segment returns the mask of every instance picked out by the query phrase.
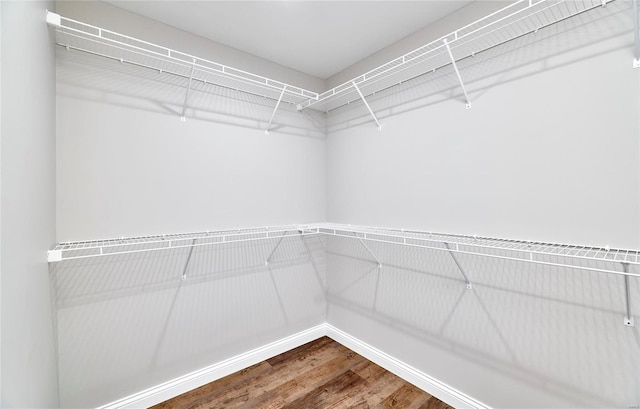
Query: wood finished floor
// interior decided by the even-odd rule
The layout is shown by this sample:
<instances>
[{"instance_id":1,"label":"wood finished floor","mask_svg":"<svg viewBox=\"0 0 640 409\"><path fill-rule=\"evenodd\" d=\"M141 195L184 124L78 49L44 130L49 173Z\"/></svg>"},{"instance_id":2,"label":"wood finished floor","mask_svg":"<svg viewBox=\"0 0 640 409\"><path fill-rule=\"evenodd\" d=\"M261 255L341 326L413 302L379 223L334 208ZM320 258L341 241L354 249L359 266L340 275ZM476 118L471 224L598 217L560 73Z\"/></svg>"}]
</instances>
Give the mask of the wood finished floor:
<instances>
[{"instance_id":1,"label":"wood finished floor","mask_svg":"<svg viewBox=\"0 0 640 409\"><path fill-rule=\"evenodd\" d=\"M287 408L303 409L330 408L370 408L451 409L451 407L327 337L319 339L176 397L152 407L156 409L173 408L189 409L204 408L262 408L266 409Z\"/></svg>"}]
</instances>

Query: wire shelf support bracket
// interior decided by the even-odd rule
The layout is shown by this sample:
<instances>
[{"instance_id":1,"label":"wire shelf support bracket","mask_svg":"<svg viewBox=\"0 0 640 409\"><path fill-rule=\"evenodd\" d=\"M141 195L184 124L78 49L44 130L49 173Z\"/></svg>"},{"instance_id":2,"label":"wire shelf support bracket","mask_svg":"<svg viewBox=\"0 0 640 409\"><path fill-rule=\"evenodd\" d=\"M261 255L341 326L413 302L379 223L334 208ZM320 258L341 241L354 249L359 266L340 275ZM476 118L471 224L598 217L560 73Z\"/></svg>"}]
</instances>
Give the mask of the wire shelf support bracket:
<instances>
[{"instance_id":1,"label":"wire shelf support bracket","mask_svg":"<svg viewBox=\"0 0 640 409\"><path fill-rule=\"evenodd\" d=\"M357 236L357 233L354 233L354 237L356 237L364 248L366 250L376 263L378 267L378 269L382 269L382 264L380 261L361 238Z\"/></svg>"},{"instance_id":2,"label":"wire shelf support bracket","mask_svg":"<svg viewBox=\"0 0 640 409\"><path fill-rule=\"evenodd\" d=\"M461 75L447 39L445 38L443 41L455 72L458 79L466 100L466 108L469 109L471 108L471 103L467 92Z\"/></svg>"},{"instance_id":3,"label":"wire shelf support bracket","mask_svg":"<svg viewBox=\"0 0 640 409\"><path fill-rule=\"evenodd\" d=\"M373 118L378 127L378 131L382 131L382 126L368 103L365 98L357 84L354 79L354 81L352 81L353 86L357 92L364 103L370 114Z\"/></svg>"},{"instance_id":4,"label":"wire shelf support bracket","mask_svg":"<svg viewBox=\"0 0 640 409\"><path fill-rule=\"evenodd\" d=\"M268 266L274 254L279 247L286 235L287 235L288 231L285 231L279 239L276 245L269 255L268 256L265 261L265 266Z\"/></svg>"},{"instance_id":5,"label":"wire shelf support bracket","mask_svg":"<svg viewBox=\"0 0 640 409\"><path fill-rule=\"evenodd\" d=\"M198 238L194 238L192 241L189 251L187 259L185 263L185 266L181 275L181 280L186 280L188 267L190 263L193 251L194 250L197 239Z\"/></svg>"},{"instance_id":6,"label":"wire shelf support bracket","mask_svg":"<svg viewBox=\"0 0 640 409\"><path fill-rule=\"evenodd\" d=\"M275 116L277 110L281 102L285 92L286 88L285 86L282 90L274 108L273 112L270 118L267 126L265 131L265 135L269 136L270 132L270 128L273 120Z\"/></svg>"},{"instance_id":7,"label":"wire shelf support bracket","mask_svg":"<svg viewBox=\"0 0 640 409\"><path fill-rule=\"evenodd\" d=\"M186 122L186 110L190 92L191 90L194 72L195 70L196 61L194 58L190 73L187 87L183 104L181 115L181 122Z\"/></svg>"},{"instance_id":8,"label":"wire shelf support bracket","mask_svg":"<svg viewBox=\"0 0 640 409\"><path fill-rule=\"evenodd\" d=\"M449 250L449 254L454 262L457 268L464 279L466 283L466 287L469 291L473 288L471 283L469 279L462 268L456 256L452 251L451 253L450 244L446 242L444 242L445 247Z\"/></svg>"}]
</instances>

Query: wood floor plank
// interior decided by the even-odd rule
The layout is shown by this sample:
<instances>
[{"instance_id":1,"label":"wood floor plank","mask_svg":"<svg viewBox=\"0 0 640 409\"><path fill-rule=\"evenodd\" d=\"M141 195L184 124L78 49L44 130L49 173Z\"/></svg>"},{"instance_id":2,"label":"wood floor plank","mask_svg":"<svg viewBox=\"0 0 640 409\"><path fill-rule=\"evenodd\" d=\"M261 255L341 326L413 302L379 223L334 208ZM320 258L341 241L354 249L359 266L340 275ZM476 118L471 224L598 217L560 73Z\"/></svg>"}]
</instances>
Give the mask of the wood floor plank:
<instances>
[{"instance_id":1,"label":"wood floor plank","mask_svg":"<svg viewBox=\"0 0 640 409\"><path fill-rule=\"evenodd\" d=\"M401 387L386 398L375 408L380 409L399 408L406 409L411 409L418 408L427 402L430 398L430 396L418 388L406 382Z\"/></svg>"},{"instance_id":2,"label":"wood floor plank","mask_svg":"<svg viewBox=\"0 0 640 409\"><path fill-rule=\"evenodd\" d=\"M452 409L451 407L327 337L324 337L279 355L155 406L152 409L176 408L181 409L294 409L373 409L401 408L406 409Z\"/></svg>"},{"instance_id":3,"label":"wood floor plank","mask_svg":"<svg viewBox=\"0 0 640 409\"><path fill-rule=\"evenodd\" d=\"M453 409L453 408L440 400L434 397L429 398L424 404L420 406L420 409Z\"/></svg>"},{"instance_id":4,"label":"wood floor plank","mask_svg":"<svg viewBox=\"0 0 640 409\"><path fill-rule=\"evenodd\" d=\"M240 407L298 377L303 373L310 370L314 370L330 362L335 361L330 367L334 369L345 360L347 355L354 353L343 346L331 341L320 348L310 346L309 353L298 353L290 355L293 359L285 361L275 361L270 370L245 382L240 382L215 396L216 400L222 402L222 407L229 409ZM190 409L203 409L209 407L204 403L188 407Z\"/></svg>"},{"instance_id":5,"label":"wood floor plank","mask_svg":"<svg viewBox=\"0 0 640 409\"><path fill-rule=\"evenodd\" d=\"M329 347L335 347L335 341L325 336L318 339L288 351L266 360L271 366L276 366L280 363L293 360L304 360L307 356L315 354L320 350Z\"/></svg>"},{"instance_id":6,"label":"wood floor plank","mask_svg":"<svg viewBox=\"0 0 640 409\"><path fill-rule=\"evenodd\" d=\"M298 399L310 393L317 388L322 385L341 375L353 366L365 361L363 357L345 348L346 351L338 351L332 360L315 367L310 367L304 372L298 374L298 376L284 383L253 401L245 403L240 409L250 409L254 406L260 406L265 402L272 400L279 400L289 403Z\"/></svg>"},{"instance_id":7,"label":"wood floor plank","mask_svg":"<svg viewBox=\"0 0 640 409\"><path fill-rule=\"evenodd\" d=\"M364 379L353 372L349 370L341 375L305 394L305 395L283 407L283 409L318 408L328 408L333 407L344 399L354 387L365 383Z\"/></svg>"},{"instance_id":8,"label":"wood floor plank","mask_svg":"<svg viewBox=\"0 0 640 409\"><path fill-rule=\"evenodd\" d=\"M366 409L371 408L382 402L387 397L402 387L407 382L377 365L367 361L368 367L365 371L359 372L354 371L366 380L366 387L360 392L344 402L344 408L355 408Z\"/></svg>"},{"instance_id":9,"label":"wood floor plank","mask_svg":"<svg viewBox=\"0 0 640 409\"><path fill-rule=\"evenodd\" d=\"M219 394L241 382L245 382L269 371L271 367L265 360L257 364L239 371L215 381L185 393L152 407L154 409L164 409L169 408L184 409L192 407L199 402L209 399L213 395Z\"/></svg>"}]
</instances>

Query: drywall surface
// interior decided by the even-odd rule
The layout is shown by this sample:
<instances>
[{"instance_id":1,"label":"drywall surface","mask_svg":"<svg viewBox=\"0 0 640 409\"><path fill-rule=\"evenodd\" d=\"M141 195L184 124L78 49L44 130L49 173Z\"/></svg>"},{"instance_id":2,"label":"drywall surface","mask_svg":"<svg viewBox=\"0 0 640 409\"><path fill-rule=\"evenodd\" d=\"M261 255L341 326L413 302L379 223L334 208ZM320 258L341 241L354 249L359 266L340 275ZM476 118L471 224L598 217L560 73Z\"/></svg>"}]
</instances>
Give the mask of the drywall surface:
<instances>
[{"instance_id":1,"label":"drywall surface","mask_svg":"<svg viewBox=\"0 0 640 409\"><path fill-rule=\"evenodd\" d=\"M325 322L324 244L319 236L305 237L289 235L280 242L277 238L261 241L182 249L56 263L52 270L52 278L57 291L60 393L60 407L94 407L106 404L185 375Z\"/></svg>"},{"instance_id":2,"label":"drywall surface","mask_svg":"<svg viewBox=\"0 0 640 409\"><path fill-rule=\"evenodd\" d=\"M202 83L136 66L58 47L57 66L57 211L59 241L217 229L231 227L249 227L324 220L324 136L323 117L317 113L298 113L292 105L281 104L273 119L270 136L264 134L277 101L237 92L231 89ZM146 40L162 43L171 40L170 46L194 47L193 53L217 48L216 44L106 4L94 2L62 2L56 5L60 13L117 29L123 25L140 30ZM179 120L184 113L186 123Z\"/></svg>"},{"instance_id":3,"label":"drywall surface","mask_svg":"<svg viewBox=\"0 0 640 409\"><path fill-rule=\"evenodd\" d=\"M511 1L498 1L484 0L482 1L473 1L447 16L400 40L395 43L376 52L336 74L326 80L327 88L332 88L344 83L399 57L415 50L434 40L439 38L492 13L508 5Z\"/></svg>"},{"instance_id":4,"label":"drywall surface","mask_svg":"<svg viewBox=\"0 0 640 409\"><path fill-rule=\"evenodd\" d=\"M57 207L58 241L80 240L243 227L269 226L324 220L325 134L317 129L312 114L297 112L294 107L282 104L275 116L268 137L264 132L276 102L201 83L193 84L185 113L186 121L180 121L188 80L70 50L59 49L57 61Z\"/></svg>"},{"instance_id":5,"label":"drywall surface","mask_svg":"<svg viewBox=\"0 0 640 409\"><path fill-rule=\"evenodd\" d=\"M272 132L268 137L261 129L233 126L188 117L184 124L175 113L160 113L77 97L66 93L69 88L59 82L57 104L57 135L58 139L57 216L59 241L79 240L230 228L268 226L324 220L324 140Z\"/></svg>"},{"instance_id":6,"label":"drywall surface","mask_svg":"<svg viewBox=\"0 0 640 409\"><path fill-rule=\"evenodd\" d=\"M69 18L151 42L166 47L212 61L280 81L316 92L324 91L326 81L304 73L255 56L247 53L166 25L103 2L92 0L88 1L56 1L56 12L65 17Z\"/></svg>"},{"instance_id":7,"label":"drywall surface","mask_svg":"<svg viewBox=\"0 0 640 409\"><path fill-rule=\"evenodd\" d=\"M640 353L638 326L639 303L632 303L632 315L636 317L636 327L624 326L625 305L623 277L570 269L542 267L522 262L489 260L460 254L455 255L460 270L449 253L369 242L368 247L383 264L381 270L358 240L332 237L327 239L327 245L328 323L404 362L432 377L491 407L502 408L627 408L639 405ZM640 297L640 281L635 277L629 280L631 301ZM461 268L472 283L472 290L467 289Z\"/></svg>"},{"instance_id":8,"label":"drywall surface","mask_svg":"<svg viewBox=\"0 0 640 409\"><path fill-rule=\"evenodd\" d=\"M325 139L321 116L297 112L294 107L281 103L268 136L264 132L276 102L208 84L194 83L184 106L189 80L59 47L56 60L57 206L57 241L69 241L322 221L325 217ZM93 407L106 404L325 322L324 248L320 238L292 235L279 239L61 262L51 266L52 283L55 289L59 363L60 404L64 407ZM180 38L173 29L128 13L125 20L133 27L152 25L156 38ZM120 24L122 20L108 20L103 25ZM80 3L66 6L84 9Z\"/></svg>"},{"instance_id":9,"label":"drywall surface","mask_svg":"<svg viewBox=\"0 0 640 409\"><path fill-rule=\"evenodd\" d=\"M58 407L56 351L46 251L55 243L55 67L53 47L45 21L45 9L53 7L53 2L1 2L2 53L1 180L1 271L2 277L1 312L2 381L0 406L8 408Z\"/></svg>"},{"instance_id":10,"label":"drywall surface","mask_svg":"<svg viewBox=\"0 0 640 409\"><path fill-rule=\"evenodd\" d=\"M384 127L379 133L365 108L355 103L329 114L327 150L327 215L328 221L546 241L640 249L640 200L638 119L640 72L631 68L633 38L628 3L615 3L459 63L473 105L468 111L454 73L449 67L368 99ZM625 289L623 277L572 269L562 269L457 254L457 264L449 253L366 242L383 266L381 270L358 241L331 237L327 242L328 323L492 407L635 407L639 405L640 351L638 327L624 327ZM638 316L640 279L629 278L631 315ZM468 277L474 289L468 291L460 268Z\"/></svg>"},{"instance_id":11,"label":"drywall surface","mask_svg":"<svg viewBox=\"0 0 640 409\"><path fill-rule=\"evenodd\" d=\"M369 102L384 126L379 133L361 102L333 111L328 119L327 166L327 219L333 222L422 229L430 231L628 248L640 248L640 189L638 151L639 71L631 69L633 37L628 3L615 3L561 24L460 62L473 107L467 111L457 80L450 66L415 80L405 89L390 90L369 98Z\"/></svg>"}]
</instances>

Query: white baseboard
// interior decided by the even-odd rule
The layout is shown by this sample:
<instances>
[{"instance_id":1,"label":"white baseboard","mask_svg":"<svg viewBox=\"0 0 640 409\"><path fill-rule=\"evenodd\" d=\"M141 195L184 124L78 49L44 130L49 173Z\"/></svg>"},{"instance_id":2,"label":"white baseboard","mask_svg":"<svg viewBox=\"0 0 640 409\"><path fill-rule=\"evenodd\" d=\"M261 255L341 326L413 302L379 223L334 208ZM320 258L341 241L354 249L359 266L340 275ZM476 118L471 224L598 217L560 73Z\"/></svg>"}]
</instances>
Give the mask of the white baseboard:
<instances>
[{"instance_id":1,"label":"white baseboard","mask_svg":"<svg viewBox=\"0 0 640 409\"><path fill-rule=\"evenodd\" d=\"M490 407L478 401L448 385L435 379L405 363L367 344L337 328L325 323L327 336L371 361L444 402L456 408L466 408L489 409Z\"/></svg>"},{"instance_id":2,"label":"white baseboard","mask_svg":"<svg viewBox=\"0 0 640 409\"><path fill-rule=\"evenodd\" d=\"M337 328L325 323L316 326L274 342L164 383L158 385L100 407L97 409L136 408L145 408L162 402L260 362L317 339L325 335L366 358L455 408L466 408L489 409L490 407L435 379L399 360L357 339Z\"/></svg>"},{"instance_id":3,"label":"white baseboard","mask_svg":"<svg viewBox=\"0 0 640 409\"><path fill-rule=\"evenodd\" d=\"M239 355L153 387L102 406L98 409L133 408L145 408L162 402L216 380L307 343L326 335L326 324L321 324L316 326L274 342Z\"/></svg>"}]
</instances>

